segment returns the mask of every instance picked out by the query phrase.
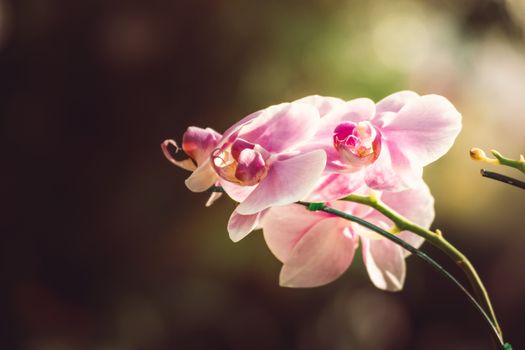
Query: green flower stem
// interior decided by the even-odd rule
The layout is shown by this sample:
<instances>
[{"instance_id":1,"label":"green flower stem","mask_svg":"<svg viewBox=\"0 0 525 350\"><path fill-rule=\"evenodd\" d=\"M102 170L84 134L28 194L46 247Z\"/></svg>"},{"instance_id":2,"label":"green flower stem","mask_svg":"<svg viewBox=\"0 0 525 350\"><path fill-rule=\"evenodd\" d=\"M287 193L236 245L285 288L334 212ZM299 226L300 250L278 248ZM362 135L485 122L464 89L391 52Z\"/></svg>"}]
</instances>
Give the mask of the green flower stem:
<instances>
[{"instance_id":1,"label":"green flower stem","mask_svg":"<svg viewBox=\"0 0 525 350\"><path fill-rule=\"evenodd\" d=\"M297 203L305 206L312 211L321 211L355 222L372 230L384 237L392 241L428 263L435 269L451 281L466 295L468 299L480 313L487 324L496 343L499 349L508 349L509 344L504 344L500 333L485 310L477 301L459 281L434 260L425 253L406 242L395 235L367 221L347 213L325 205L322 203L317 203L299 202Z\"/></svg>"},{"instance_id":2,"label":"green flower stem","mask_svg":"<svg viewBox=\"0 0 525 350\"><path fill-rule=\"evenodd\" d=\"M424 238L432 244L446 253L449 257L453 259L466 275L475 293L482 302L490 318L501 339L502 335L501 329L498 323L487 291L478 274L474 267L467 257L463 254L444 238L439 230L434 232L419 226L405 218L387 206L374 196L364 196L352 194L342 199L348 201L366 205L375 209L393 221L399 231L410 231Z\"/></svg>"},{"instance_id":3,"label":"green flower stem","mask_svg":"<svg viewBox=\"0 0 525 350\"><path fill-rule=\"evenodd\" d=\"M525 157L522 155L520 155L519 159L512 159L505 157L495 150L490 151L495 158L489 158L483 150L479 148L475 147L470 150L470 157L474 160L481 161L489 164L506 166L514 168L520 171L525 174Z\"/></svg>"},{"instance_id":4,"label":"green flower stem","mask_svg":"<svg viewBox=\"0 0 525 350\"><path fill-rule=\"evenodd\" d=\"M501 165L509 166L518 170L525 174L525 159L522 154L518 160L511 159L503 156L496 150L491 150L491 152Z\"/></svg>"},{"instance_id":5,"label":"green flower stem","mask_svg":"<svg viewBox=\"0 0 525 350\"><path fill-rule=\"evenodd\" d=\"M351 195L341 199L370 206L383 214L395 223L397 232L407 230L415 233L423 237L442 250L448 255L453 258L466 274L475 291L480 295L485 305L484 309L459 281L440 265L426 254L418 249L412 246L395 235L369 222L349 214L327 206L323 203L319 203L297 202L312 211L323 211L360 224L374 231L397 244L425 261L451 281L463 292L484 318L498 347L503 350L512 350L511 345L503 342L502 332L498 324L486 290L477 273L468 259L452 245L444 239L440 231L433 232L417 225L408 220L387 206L374 196L366 197L368 196ZM212 192L224 192L221 186L212 186L209 190Z\"/></svg>"}]
</instances>

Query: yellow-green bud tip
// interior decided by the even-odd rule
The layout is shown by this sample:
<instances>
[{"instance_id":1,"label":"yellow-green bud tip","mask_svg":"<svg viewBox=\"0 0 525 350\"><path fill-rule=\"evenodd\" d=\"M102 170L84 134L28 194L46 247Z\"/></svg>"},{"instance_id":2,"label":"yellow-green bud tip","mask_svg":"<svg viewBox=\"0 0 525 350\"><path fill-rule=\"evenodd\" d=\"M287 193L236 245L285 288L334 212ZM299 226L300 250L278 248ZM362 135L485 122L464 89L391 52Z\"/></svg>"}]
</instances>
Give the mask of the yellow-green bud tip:
<instances>
[{"instance_id":1,"label":"yellow-green bud tip","mask_svg":"<svg viewBox=\"0 0 525 350\"><path fill-rule=\"evenodd\" d=\"M500 164L498 159L494 159L487 157L486 153L483 150L479 148L472 148L470 151L470 155L471 159L484 162L495 165ZM496 155L496 156L500 154L496 151L492 150L492 154Z\"/></svg>"},{"instance_id":2,"label":"yellow-green bud tip","mask_svg":"<svg viewBox=\"0 0 525 350\"><path fill-rule=\"evenodd\" d=\"M485 153L482 149L478 148L472 148L470 151L470 157L474 160L479 160L481 161L486 159L487 158Z\"/></svg>"}]
</instances>

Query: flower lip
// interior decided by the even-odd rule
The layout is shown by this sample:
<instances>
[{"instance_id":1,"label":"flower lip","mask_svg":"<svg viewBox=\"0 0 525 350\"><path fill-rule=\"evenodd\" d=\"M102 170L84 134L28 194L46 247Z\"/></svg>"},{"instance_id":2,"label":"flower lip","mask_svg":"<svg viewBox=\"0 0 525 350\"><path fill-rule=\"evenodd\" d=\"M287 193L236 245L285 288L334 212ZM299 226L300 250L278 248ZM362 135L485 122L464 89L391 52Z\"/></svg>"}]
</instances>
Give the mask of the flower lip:
<instances>
[{"instance_id":1,"label":"flower lip","mask_svg":"<svg viewBox=\"0 0 525 350\"><path fill-rule=\"evenodd\" d=\"M232 143L222 148L218 148L213 151L211 155L212 165L217 174L224 180L243 186L249 186L256 185L265 178L268 172L270 164L270 153L258 144L254 144L239 138Z\"/></svg>"},{"instance_id":2,"label":"flower lip","mask_svg":"<svg viewBox=\"0 0 525 350\"><path fill-rule=\"evenodd\" d=\"M261 153L249 148L245 148L239 155L237 161L237 167L235 173L235 177L240 180L242 184L247 186L254 185L260 182L266 176L268 172L268 168L263 157Z\"/></svg>"},{"instance_id":3,"label":"flower lip","mask_svg":"<svg viewBox=\"0 0 525 350\"><path fill-rule=\"evenodd\" d=\"M359 168L373 163L379 156L381 148L381 134L369 121L351 122L346 121L340 124L334 129L333 136L333 144L335 149L339 152L342 162L352 167Z\"/></svg>"},{"instance_id":4,"label":"flower lip","mask_svg":"<svg viewBox=\"0 0 525 350\"><path fill-rule=\"evenodd\" d=\"M246 149L254 149L256 145L245 140L240 138L237 138L231 146L231 153L234 159L238 161L240 156L241 152Z\"/></svg>"}]
</instances>

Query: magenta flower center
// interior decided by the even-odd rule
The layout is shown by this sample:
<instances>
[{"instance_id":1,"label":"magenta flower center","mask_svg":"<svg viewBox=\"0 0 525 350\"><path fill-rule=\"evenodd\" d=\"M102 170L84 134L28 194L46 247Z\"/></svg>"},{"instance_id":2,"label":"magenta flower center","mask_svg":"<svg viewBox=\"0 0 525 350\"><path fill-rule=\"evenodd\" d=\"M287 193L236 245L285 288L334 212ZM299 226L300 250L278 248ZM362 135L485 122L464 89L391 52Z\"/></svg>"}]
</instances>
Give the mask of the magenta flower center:
<instances>
[{"instance_id":1,"label":"magenta flower center","mask_svg":"<svg viewBox=\"0 0 525 350\"><path fill-rule=\"evenodd\" d=\"M266 150L259 145L251 143L242 139L236 139L231 146L224 150L217 150L212 153L212 163L215 170L220 177L230 182L244 186L250 186L258 184L267 175L269 166L268 162L269 154Z\"/></svg>"},{"instance_id":2,"label":"magenta flower center","mask_svg":"<svg viewBox=\"0 0 525 350\"><path fill-rule=\"evenodd\" d=\"M378 158L381 147L381 135L373 125L367 121L362 121L357 123L351 122L343 122L336 127L333 134L333 143L335 148L339 153L342 162L352 167L359 168L373 163Z\"/></svg>"}]
</instances>

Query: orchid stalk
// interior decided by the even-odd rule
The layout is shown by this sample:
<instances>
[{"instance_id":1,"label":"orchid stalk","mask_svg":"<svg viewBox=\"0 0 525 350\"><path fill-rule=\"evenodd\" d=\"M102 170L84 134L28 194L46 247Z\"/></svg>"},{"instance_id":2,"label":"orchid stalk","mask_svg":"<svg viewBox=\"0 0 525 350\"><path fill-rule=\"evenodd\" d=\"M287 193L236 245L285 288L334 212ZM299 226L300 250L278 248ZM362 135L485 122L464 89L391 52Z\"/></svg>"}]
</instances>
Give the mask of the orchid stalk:
<instances>
[{"instance_id":1,"label":"orchid stalk","mask_svg":"<svg viewBox=\"0 0 525 350\"><path fill-rule=\"evenodd\" d=\"M486 169L480 169L480 174L484 177L488 178L514 186L523 189L525 189L525 182L519 180L502 174L490 171L484 170Z\"/></svg>"},{"instance_id":2,"label":"orchid stalk","mask_svg":"<svg viewBox=\"0 0 525 350\"><path fill-rule=\"evenodd\" d=\"M481 300L490 318L492 323L500 337L502 337L501 329L499 325L487 291L483 283L476 270L468 258L449 242L445 238L440 230L433 231L424 228L414 223L400 215L390 208L374 195L366 196L351 194L341 200L349 201L369 206L375 209L387 217L394 222L395 226L394 230L399 232L407 230L416 234L424 238L430 243L441 250L446 254L463 270L476 294Z\"/></svg>"},{"instance_id":3,"label":"orchid stalk","mask_svg":"<svg viewBox=\"0 0 525 350\"><path fill-rule=\"evenodd\" d=\"M504 343L502 333L491 304L488 293L474 267L464 254L463 254L443 237L441 231L437 230L433 232L418 225L396 212L385 204L372 192L370 196L350 195L340 200L352 202L369 206L387 217L394 222L395 226L388 231L374 224L359 217L326 205L325 203L316 203L300 201L296 203L304 206L312 212L321 211L359 224L375 232L405 249L426 262L457 286L481 315L487 324L498 347L504 350L513 349L509 343ZM400 238L392 232L398 233L402 231L409 231L421 236L443 251L459 265L467 276L476 293L481 299L484 307L480 305L477 299L449 272L427 254ZM219 186L213 186L208 189L212 192L224 193L224 189Z\"/></svg>"},{"instance_id":4,"label":"orchid stalk","mask_svg":"<svg viewBox=\"0 0 525 350\"><path fill-rule=\"evenodd\" d=\"M314 203L300 202L298 203L305 206L312 211L322 211L345 219L359 224L374 231L382 236L407 250L411 253L425 261L457 286L482 316L487 324L496 343L500 349L507 350L512 349L511 344L503 342L501 331L498 325L492 307L490 310L490 316L486 311L461 283L450 273L433 259L425 253L411 245L395 235L367 221L355 216L331 207L327 206L323 203ZM370 201L378 204L373 207L386 215L385 212L392 214L391 219L396 223L396 227L401 230L400 226L409 230L413 229L428 231L411 222L405 218L383 205L371 196L369 197L359 196L357 203L366 204L361 199L370 199ZM478 287L484 291L487 298L486 301L490 307L490 301L484 287L473 268L472 270L480 284ZM463 255L447 242L447 245L453 248L466 259ZM442 237L441 233L436 233L438 236ZM472 266L468 260L465 261ZM353 200L344 198L346 200ZM394 215L396 219L393 219Z\"/></svg>"}]
</instances>

